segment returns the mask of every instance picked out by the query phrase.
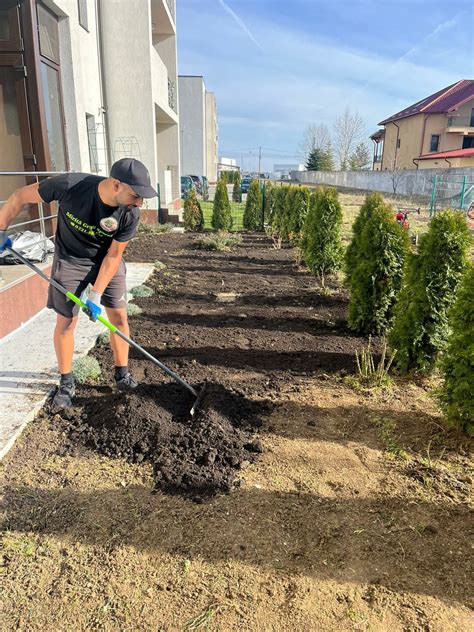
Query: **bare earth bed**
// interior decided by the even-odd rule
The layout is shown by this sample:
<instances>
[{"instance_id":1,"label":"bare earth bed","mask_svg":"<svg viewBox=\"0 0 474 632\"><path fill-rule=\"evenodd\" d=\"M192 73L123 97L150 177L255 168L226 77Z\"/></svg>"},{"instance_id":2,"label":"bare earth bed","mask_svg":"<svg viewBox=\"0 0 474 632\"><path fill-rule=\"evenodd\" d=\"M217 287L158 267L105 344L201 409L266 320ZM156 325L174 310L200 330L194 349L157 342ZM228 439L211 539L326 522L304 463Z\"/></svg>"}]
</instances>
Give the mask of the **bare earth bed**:
<instances>
[{"instance_id":1,"label":"bare earth bed","mask_svg":"<svg viewBox=\"0 0 474 632\"><path fill-rule=\"evenodd\" d=\"M143 234L126 253L130 261L161 261L166 265L148 281L156 296L137 300L144 313L132 319L132 336L197 387L206 381L210 384L203 411L194 422L187 417L191 399L147 361L132 352L131 368L142 384L131 396L114 393L110 379L111 355L107 347L93 349L104 370L102 382L79 387L75 410L61 417L44 410L5 459L2 472L3 486L4 630L296 630L444 631L472 629L471 531L472 465L467 438L444 431L426 385L399 380L391 391L374 395L350 387L347 380L355 371L354 353L368 342L351 334L344 325L348 299L339 287L323 295L311 275L296 269L291 249L274 250L264 236L249 234L233 253L210 253L193 250L193 236Z\"/></svg>"}]
</instances>

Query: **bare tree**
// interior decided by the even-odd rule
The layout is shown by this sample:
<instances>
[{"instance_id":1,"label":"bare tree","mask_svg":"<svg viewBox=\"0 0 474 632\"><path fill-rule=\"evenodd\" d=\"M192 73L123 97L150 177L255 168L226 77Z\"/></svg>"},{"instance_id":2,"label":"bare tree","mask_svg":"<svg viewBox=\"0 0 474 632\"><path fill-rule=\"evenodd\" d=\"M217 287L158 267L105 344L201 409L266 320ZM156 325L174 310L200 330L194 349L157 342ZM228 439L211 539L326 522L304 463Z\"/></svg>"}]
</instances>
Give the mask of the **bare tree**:
<instances>
[{"instance_id":1,"label":"bare tree","mask_svg":"<svg viewBox=\"0 0 474 632\"><path fill-rule=\"evenodd\" d=\"M305 163L310 154L316 149L325 149L331 142L330 132L326 124L321 124L317 125L313 124L308 124L304 131L302 141L299 146L298 155Z\"/></svg>"},{"instance_id":2,"label":"bare tree","mask_svg":"<svg viewBox=\"0 0 474 632\"><path fill-rule=\"evenodd\" d=\"M362 118L357 112L353 113L347 106L342 115L337 118L334 124L335 150L339 161L339 168L346 171L349 167L350 156L355 152L356 146L364 140L365 132L365 125Z\"/></svg>"}]
</instances>

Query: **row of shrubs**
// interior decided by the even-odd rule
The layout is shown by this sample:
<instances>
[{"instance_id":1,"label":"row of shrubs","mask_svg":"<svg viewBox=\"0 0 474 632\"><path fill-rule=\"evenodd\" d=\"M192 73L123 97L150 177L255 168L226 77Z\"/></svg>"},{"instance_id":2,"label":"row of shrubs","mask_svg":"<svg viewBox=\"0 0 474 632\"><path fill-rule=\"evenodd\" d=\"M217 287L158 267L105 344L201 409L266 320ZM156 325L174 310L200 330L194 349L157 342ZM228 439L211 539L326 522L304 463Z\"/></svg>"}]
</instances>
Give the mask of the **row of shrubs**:
<instances>
[{"instance_id":1,"label":"row of shrubs","mask_svg":"<svg viewBox=\"0 0 474 632\"><path fill-rule=\"evenodd\" d=\"M268 214L269 233L277 240L284 240L299 248L302 260L324 285L327 276L343 270L350 298L348 316L349 328L362 335L387 335L390 347L396 351L395 362L402 373L429 374L437 365L441 368L444 380L440 398L447 417L459 423L470 432L474 431L474 399L471 393L474 357L474 269L468 258L471 235L463 214L454 210L438 212L431 221L427 233L421 237L417 251L412 251L406 231L395 221L393 208L377 193L368 195L353 226L352 240L344 253L342 241L342 210L336 189L319 189L312 194L304 187L273 188L269 195Z\"/></svg>"},{"instance_id":2,"label":"row of shrubs","mask_svg":"<svg viewBox=\"0 0 474 632\"><path fill-rule=\"evenodd\" d=\"M216 190L213 203L213 210L211 223L213 230L222 230L227 231L232 228L233 221L230 201L225 180L220 178L216 186ZM183 220L185 230L201 232L204 228L204 218L202 208L194 190L192 188L187 195L184 202L184 211ZM244 217L244 228L257 229L258 227L250 217L253 216L254 201L256 188L258 191L258 195L261 196L260 189L257 182L252 182L252 185L249 189ZM241 199L240 177L236 179L233 190L233 202L239 203ZM247 209L252 209L248 213Z\"/></svg>"}]
</instances>

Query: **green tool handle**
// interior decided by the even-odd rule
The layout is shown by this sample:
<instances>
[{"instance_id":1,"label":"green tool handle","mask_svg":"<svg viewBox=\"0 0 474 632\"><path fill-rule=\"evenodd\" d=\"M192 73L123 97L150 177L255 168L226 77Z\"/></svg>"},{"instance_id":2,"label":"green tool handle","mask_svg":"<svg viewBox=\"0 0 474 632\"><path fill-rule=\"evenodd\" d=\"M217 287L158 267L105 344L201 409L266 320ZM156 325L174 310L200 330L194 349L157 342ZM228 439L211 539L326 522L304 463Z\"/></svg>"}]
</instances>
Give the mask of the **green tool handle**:
<instances>
[{"instance_id":1,"label":"green tool handle","mask_svg":"<svg viewBox=\"0 0 474 632\"><path fill-rule=\"evenodd\" d=\"M111 332L117 335L131 346L136 349L155 364L168 375L190 392L197 398L198 394L192 386L185 381L177 374L170 369L156 358L150 354L138 344L124 334L115 326L105 318L99 315L96 319L105 326ZM52 278L48 276L36 266L11 247L6 245L6 250L10 251L13 255L35 272L51 285L71 300L87 313L89 312L87 306L76 296L72 293L68 291L59 283Z\"/></svg>"}]
</instances>

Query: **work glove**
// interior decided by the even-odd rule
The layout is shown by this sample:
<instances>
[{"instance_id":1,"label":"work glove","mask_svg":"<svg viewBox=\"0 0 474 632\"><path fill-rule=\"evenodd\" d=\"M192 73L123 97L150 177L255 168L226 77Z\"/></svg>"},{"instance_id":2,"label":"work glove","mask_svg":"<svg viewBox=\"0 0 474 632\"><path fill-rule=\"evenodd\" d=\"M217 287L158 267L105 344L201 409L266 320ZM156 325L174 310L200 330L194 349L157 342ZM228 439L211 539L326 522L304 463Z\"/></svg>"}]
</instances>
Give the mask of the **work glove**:
<instances>
[{"instance_id":1,"label":"work glove","mask_svg":"<svg viewBox=\"0 0 474 632\"><path fill-rule=\"evenodd\" d=\"M3 230L0 230L0 253L3 253L6 247L10 247L12 246L12 242L11 240L8 236L7 232Z\"/></svg>"},{"instance_id":2,"label":"work glove","mask_svg":"<svg viewBox=\"0 0 474 632\"><path fill-rule=\"evenodd\" d=\"M84 311L93 322L96 322L98 317L102 314L102 309L100 305L101 299L101 294L90 289L82 295L81 300L85 303L86 307Z\"/></svg>"}]
</instances>

